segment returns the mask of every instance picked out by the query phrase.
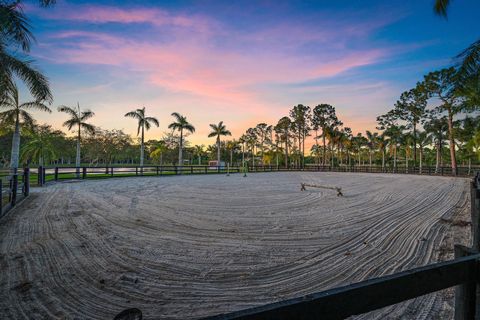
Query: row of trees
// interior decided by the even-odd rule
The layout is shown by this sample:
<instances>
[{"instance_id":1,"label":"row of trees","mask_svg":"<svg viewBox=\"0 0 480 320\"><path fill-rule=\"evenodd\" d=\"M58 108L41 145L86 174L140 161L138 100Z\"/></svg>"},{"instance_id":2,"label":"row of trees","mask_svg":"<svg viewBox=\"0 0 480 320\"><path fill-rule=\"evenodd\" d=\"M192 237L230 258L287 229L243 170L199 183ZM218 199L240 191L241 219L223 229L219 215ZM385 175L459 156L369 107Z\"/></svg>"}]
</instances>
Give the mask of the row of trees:
<instances>
[{"instance_id":1,"label":"row of trees","mask_svg":"<svg viewBox=\"0 0 480 320\"><path fill-rule=\"evenodd\" d=\"M168 127L173 130L157 141L144 141L144 133L153 125L158 126L158 119L145 115L145 108L137 109L124 115L138 120L138 129L140 156L133 156L131 149L135 149L134 139L119 130L102 130L86 122L94 116L93 111L63 106L57 110L70 116L63 125L69 130L75 131L75 165L79 168L81 161L112 163L116 161L139 162L142 167L145 158L151 162L176 161L182 166L185 151L191 161L197 156L201 163L205 153L211 158L214 150L218 161L228 157L230 163L273 164L288 166L303 166L309 163L336 165L350 164L376 164L397 166L400 161L406 165L422 166L424 159L428 162L434 152L437 169L446 158L456 171L458 161L469 164L478 161L479 143L480 138L477 111L480 105L480 43L478 40L458 56L459 62L456 66L429 73L415 87L403 93L390 111L378 117L377 131L355 134L338 119L334 107L327 104L319 104L313 108L300 104L292 108L287 116L283 117L274 126L263 123L249 129L237 140L222 141L220 137L232 135L222 122L210 125L212 130L208 137L216 137L216 145L189 147L184 138L196 130L183 115L173 112L174 121ZM0 107L6 111L0 112L0 138L3 144L9 134L12 138L10 148L0 148L2 163L16 169L21 163L38 162L70 162L71 156L69 147L73 139L47 126L36 125L30 111L35 110L50 112L53 99L47 79L32 63L27 57L31 44L34 40L28 21L22 10L22 1L0 1L0 30L2 34L0 41ZM22 103L19 98L18 89L14 79L22 81L32 94L34 101ZM438 14L446 16L449 1L437 0L434 8ZM312 135L315 142L309 151L305 151L305 140ZM40 5L46 7L53 5L56 1L40 0ZM20 147L20 136L24 130L27 139L24 145ZM86 151L83 158L80 151L82 144ZM179 153L174 161L172 151ZM4 154L11 148L10 158ZM448 141L448 155L444 152Z\"/></svg>"}]
</instances>

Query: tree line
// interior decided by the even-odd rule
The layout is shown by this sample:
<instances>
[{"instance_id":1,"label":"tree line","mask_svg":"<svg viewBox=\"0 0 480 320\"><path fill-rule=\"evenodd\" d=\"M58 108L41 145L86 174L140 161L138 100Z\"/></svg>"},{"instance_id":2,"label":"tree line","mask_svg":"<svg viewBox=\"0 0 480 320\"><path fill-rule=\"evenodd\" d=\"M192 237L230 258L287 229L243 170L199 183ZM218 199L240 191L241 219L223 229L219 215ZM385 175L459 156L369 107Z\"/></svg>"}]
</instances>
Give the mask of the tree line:
<instances>
[{"instance_id":1,"label":"tree line","mask_svg":"<svg viewBox=\"0 0 480 320\"><path fill-rule=\"evenodd\" d=\"M302 167L310 164L335 166L350 165L376 165L386 167L436 165L437 170L448 162L454 173L459 165L470 166L480 162L480 120L478 113L480 106L480 41L476 42L459 54L455 66L428 73L414 87L402 93L389 112L377 117L376 132L355 133L338 118L334 105L320 103L314 107L298 104L275 124L260 123L248 129L237 139L223 140L232 134L222 121L217 124L210 124L211 131L207 136L215 138L215 143L208 146L190 144L187 138L196 130L183 114L172 113L173 120L161 138L145 142L145 131L159 125L157 117L147 116L145 106L124 114L137 121L137 137L132 137L119 130L105 130L90 124L95 112L75 106L60 106L56 109L68 116L62 126L75 133L75 137L70 137L48 125L37 124L30 111L52 112L53 97L47 79L27 57L34 38L22 9L22 1L0 1L0 27L2 34L0 41L0 111L0 165L15 169L21 166L64 164L79 166L83 163L88 165L139 164L206 164L208 160L225 161L232 165L269 165ZM28 102L22 102L16 81L24 83L35 100ZM449 2L438 0L434 8L438 14L446 16ZM54 5L55 1L42 0L39 5L46 7ZM305 141L309 136L315 142L307 151ZM24 55L13 54L20 50Z\"/></svg>"}]
</instances>

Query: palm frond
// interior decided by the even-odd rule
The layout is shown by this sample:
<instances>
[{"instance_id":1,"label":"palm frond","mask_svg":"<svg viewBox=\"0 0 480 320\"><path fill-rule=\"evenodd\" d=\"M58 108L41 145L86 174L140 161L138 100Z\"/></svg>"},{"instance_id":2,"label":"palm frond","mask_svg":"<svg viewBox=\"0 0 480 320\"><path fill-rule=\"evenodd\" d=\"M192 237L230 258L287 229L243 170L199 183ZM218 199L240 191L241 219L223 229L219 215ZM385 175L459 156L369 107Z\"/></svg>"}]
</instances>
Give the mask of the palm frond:
<instances>
[{"instance_id":1,"label":"palm frond","mask_svg":"<svg viewBox=\"0 0 480 320\"><path fill-rule=\"evenodd\" d=\"M62 125L68 128L68 130L71 130L74 126L78 125L78 119L74 118L72 118L68 120L63 123Z\"/></svg>"},{"instance_id":2,"label":"palm frond","mask_svg":"<svg viewBox=\"0 0 480 320\"><path fill-rule=\"evenodd\" d=\"M52 112L51 109L41 102L36 101L34 102L30 102L24 103L19 106L20 108L29 109L33 109L37 110L51 113Z\"/></svg>"},{"instance_id":3,"label":"palm frond","mask_svg":"<svg viewBox=\"0 0 480 320\"><path fill-rule=\"evenodd\" d=\"M20 1L14 1L13 3L7 4L2 4L0 7L0 33L6 38L9 43L13 42L16 45L21 47L23 51L28 52L30 49L31 43L36 40L30 30L31 28L27 18L24 13Z\"/></svg>"},{"instance_id":4,"label":"palm frond","mask_svg":"<svg viewBox=\"0 0 480 320\"><path fill-rule=\"evenodd\" d=\"M174 130L176 130L180 128L179 124L175 122L170 124L169 124L168 128Z\"/></svg>"},{"instance_id":5,"label":"palm frond","mask_svg":"<svg viewBox=\"0 0 480 320\"><path fill-rule=\"evenodd\" d=\"M93 111L87 109L87 110L81 112L81 115L80 120L83 121L84 121L94 116L95 115Z\"/></svg>"},{"instance_id":6,"label":"palm frond","mask_svg":"<svg viewBox=\"0 0 480 320\"><path fill-rule=\"evenodd\" d=\"M434 8L434 12L438 15L442 16L445 18L447 18L447 10L450 3L450 0L435 0Z\"/></svg>"},{"instance_id":7,"label":"palm frond","mask_svg":"<svg viewBox=\"0 0 480 320\"><path fill-rule=\"evenodd\" d=\"M468 76L477 73L480 65L480 39L479 39L464 50L459 54L456 57L459 63L460 68L459 69L461 75Z\"/></svg>"},{"instance_id":8,"label":"palm frond","mask_svg":"<svg viewBox=\"0 0 480 320\"><path fill-rule=\"evenodd\" d=\"M154 117L146 117L145 120L148 124L149 122L155 124L158 128L159 126L159 121Z\"/></svg>"},{"instance_id":9,"label":"palm frond","mask_svg":"<svg viewBox=\"0 0 480 320\"><path fill-rule=\"evenodd\" d=\"M183 128L187 131L193 133L195 132L195 130L194 126L188 123L186 123Z\"/></svg>"},{"instance_id":10,"label":"palm frond","mask_svg":"<svg viewBox=\"0 0 480 320\"><path fill-rule=\"evenodd\" d=\"M151 126L149 122L145 120L143 120L144 124L146 130L149 130Z\"/></svg>"},{"instance_id":11,"label":"palm frond","mask_svg":"<svg viewBox=\"0 0 480 320\"><path fill-rule=\"evenodd\" d=\"M132 111L125 114L124 116L126 117L130 117L136 119L141 119L141 117L138 113L138 108L136 111Z\"/></svg>"},{"instance_id":12,"label":"palm frond","mask_svg":"<svg viewBox=\"0 0 480 320\"><path fill-rule=\"evenodd\" d=\"M91 125L92 124L85 123L81 122L83 123L80 123L81 128L85 129L88 132L93 135L94 133L95 135L95 126Z\"/></svg>"},{"instance_id":13,"label":"palm frond","mask_svg":"<svg viewBox=\"0 0 480 320\"><path fill-rule=\"evenodd\" d=\"M181 122L184 117L178 113L177 112L173 112L171 115L175 118L177 122Z\"/></svg>"},{"instance_id":14,"label":"palm frond","mask_svg":"<svg viewBox=\"0 0 480 320\"><path fill-rule=\"evenodd\" d=\"M217 132L212 132L208 134L208 137L211 137L209 138L217 136Z\"/></svg>"},{"instance_id":15,"label":"palm frond","mask_svg":"<svg viewBox=\"0 0 480 320\"><path fill-rule=\"evenodd\" d=\"M31 114L24 110L21 110L20 112L20 116L21 116L25 125L31 128L35 127L34 126L34 120Z\"/></svg>"},{"instance_id":16,"label":"palm frond","mask_svg":"<svg viewBox=\"0 0 480 320\"><path fill-rule=\"evenodd\" d=\"M4 77L13 74L17 75L26 85L34 98L40 101L44 100L51 103L53 99L53 97L49 87L49 83L48 79L32 66L32 60L22 60L9 54L4 50L0 50L0 60L2 64L0 68L0 77Z\"/></svg>"},{"instance_id":17,"label":"palm frond","mask_svg":"<svg viewBox=\"0 0 480 320\"><path fill-rule=\"evenodd\" d=\"M72 108L67 106L62 105L57 108L57 109L59 112L63 112L68 114L73 118L78 118L78 115L76 111Z\"/></svg>"}]
</instances>

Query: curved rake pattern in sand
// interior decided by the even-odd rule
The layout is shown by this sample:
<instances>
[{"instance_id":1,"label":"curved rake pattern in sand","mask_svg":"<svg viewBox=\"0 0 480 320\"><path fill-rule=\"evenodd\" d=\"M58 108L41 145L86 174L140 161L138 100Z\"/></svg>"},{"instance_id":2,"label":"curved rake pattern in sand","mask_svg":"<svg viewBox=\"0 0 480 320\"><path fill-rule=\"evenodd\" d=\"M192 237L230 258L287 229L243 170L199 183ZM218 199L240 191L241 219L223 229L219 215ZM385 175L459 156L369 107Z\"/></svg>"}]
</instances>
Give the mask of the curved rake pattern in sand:
<instances>
[{"instance_id":1,"label":"curved rake pattern in sand","mask_svg":"<svg viewBox=\"0 0 480 320\"><path fill-rule=\"evenodd\" d=\"M439 219L450 218L467 207L468 180L430 177L330 173L258 173L244 178L240 175L224 176L217 175L118 179L57 184L37 191L14 212L0 223L0 318L18 319L67 318L112 319L121 309L136 307L142 310L146 319L187 319L240 309L302 295L425 264L439 259L439 248L450 226ZM368 318L384 319L409 314L421 319L445 311L442 294L434 294L369 314ZM338 197L330 190L299 190L300 182L341 186L345 197Z\"/></svg>"}]
</instances>

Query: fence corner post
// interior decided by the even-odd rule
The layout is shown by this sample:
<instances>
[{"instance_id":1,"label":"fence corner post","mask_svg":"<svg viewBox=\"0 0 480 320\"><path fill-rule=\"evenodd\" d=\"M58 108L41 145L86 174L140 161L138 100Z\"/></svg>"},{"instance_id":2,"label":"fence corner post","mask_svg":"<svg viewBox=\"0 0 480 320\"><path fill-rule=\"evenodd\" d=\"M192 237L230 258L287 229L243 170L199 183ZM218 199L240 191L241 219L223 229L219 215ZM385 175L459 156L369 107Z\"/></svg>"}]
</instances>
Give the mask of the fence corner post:
<instances>
[{"instance_id":1,"label":"fence corner post","mask_svg":"<svg viewBox=\"0 0 480 320\"><path fill-rule=\"evenodd\" d=\"M475 264L470 276L471 280L463 284L459 285L455 287L455 297L454 320L475 319L476 305L476 295L477 287L476 283L477 273L477 264ZM455 245L454 248L455 259L471 255L476 253L476 250L460 245Z\"/></svg>"},{"instance_id":2,"label":"fence corner post","mask_svg":"<svg viewBox=\"0 0 480 320\"><path fill-rule=\"evenodd\" d=\"M58 167L55 167L54 176L54 180L57 181L58 181Z\"/></svg>"}]
</instances>

